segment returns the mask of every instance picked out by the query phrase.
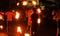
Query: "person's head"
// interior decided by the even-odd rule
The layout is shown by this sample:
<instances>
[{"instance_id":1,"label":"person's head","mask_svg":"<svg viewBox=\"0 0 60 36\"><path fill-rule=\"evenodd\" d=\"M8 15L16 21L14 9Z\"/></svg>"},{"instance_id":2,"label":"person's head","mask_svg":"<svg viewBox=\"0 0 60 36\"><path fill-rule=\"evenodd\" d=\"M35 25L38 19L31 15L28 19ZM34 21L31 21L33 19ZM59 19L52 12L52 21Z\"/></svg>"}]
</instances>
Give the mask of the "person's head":
<instances>
[{"instance_id":1,"label":"person's head","mask_svg":"<svg viewBox=\"0 0 60 36\"><path fill-rule=\"evenodd\" d=\"M36 13L36 9L35 8L33 9L34 13Z\"/></svg>"}]
</instances>

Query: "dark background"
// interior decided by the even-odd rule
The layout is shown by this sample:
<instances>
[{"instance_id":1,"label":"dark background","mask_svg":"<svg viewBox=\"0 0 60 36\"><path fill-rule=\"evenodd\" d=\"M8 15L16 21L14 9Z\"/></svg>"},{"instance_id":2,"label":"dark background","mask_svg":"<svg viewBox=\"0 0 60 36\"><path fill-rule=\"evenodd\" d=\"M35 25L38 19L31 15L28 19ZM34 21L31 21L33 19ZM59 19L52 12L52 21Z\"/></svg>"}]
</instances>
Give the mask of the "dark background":
<instances>
[{"instance_id":1,"label":"dark background","mask_svg":"<svg viewBox=\"0 0 60 36\"><path fill-rule=\"evenodd\" d=\"M9 8L9 0L0 0L0 11L3 10L3 11L7 11Z\"/></svg>"}]
</instances>

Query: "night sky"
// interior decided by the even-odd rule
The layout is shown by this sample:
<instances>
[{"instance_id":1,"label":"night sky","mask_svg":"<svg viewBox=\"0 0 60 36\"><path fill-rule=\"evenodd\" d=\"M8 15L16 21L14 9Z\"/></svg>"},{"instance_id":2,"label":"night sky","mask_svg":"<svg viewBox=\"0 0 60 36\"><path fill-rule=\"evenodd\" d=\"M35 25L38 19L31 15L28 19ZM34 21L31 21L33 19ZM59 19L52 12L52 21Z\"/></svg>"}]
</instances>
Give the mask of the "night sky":
<instances>
[{"instance_id":1,"label":"night sky","mask_svg":"<svg viewBox=\"0 0 60 36\"><path fill-rule=\"evenodd\" d=\"M9 8L9 0L0 0L0 10L7 11Z\"/></svg>"}]
</instances>

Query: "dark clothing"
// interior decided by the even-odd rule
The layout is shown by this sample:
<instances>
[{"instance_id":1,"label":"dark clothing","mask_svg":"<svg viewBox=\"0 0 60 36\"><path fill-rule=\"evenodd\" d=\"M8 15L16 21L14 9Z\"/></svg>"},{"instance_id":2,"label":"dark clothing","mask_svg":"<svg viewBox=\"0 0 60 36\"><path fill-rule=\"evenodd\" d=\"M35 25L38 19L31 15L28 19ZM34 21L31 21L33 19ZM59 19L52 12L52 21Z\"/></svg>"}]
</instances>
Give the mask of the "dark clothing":
<instances>
[{"instance_id":1,"label":"dark clothing","mask_svg":"<svg viewBox=\"0 0 60 36\"><path fill-rule=\"evenodd\" d=\"M31 31L32 35L33 36L36 36L38 26L37 22L38 16L34 11L34 14L31 15L32 25ZM33 34L34 31L34 35Z\"/></svg>"},{"instance_id":2,"label":"dark clothing","mask_svg":"<svg viewBox=\"0 0 60 36\"><path fill-rule=\"evenodd\" d=\"M32 36L37 36L37 30L38 26L37 23L32 23L32 25L31 32ZM34 31L34 35L33 33Z\"/></svg>"},{"instance_id":3,"label":"dark clothing","mask_svg":"<svg viewBox=\"0 0 60 36\"><path fill-rule=\"evenodd\" d=\"M7 25L8 27L7 22L7 17L8 16L4 15L4 30L7 30Z\"/></svg>"},{"instance_id":4,"label":"dark clothing","mask_svg":"<svg viewBox=\"0 0 60 36\"><path fill-rule=\"evenodd\" d=\"M32 14L31 17L32 22L35 23L37 22L38 16L37 14Z\"/></svg>"}]
</instances>

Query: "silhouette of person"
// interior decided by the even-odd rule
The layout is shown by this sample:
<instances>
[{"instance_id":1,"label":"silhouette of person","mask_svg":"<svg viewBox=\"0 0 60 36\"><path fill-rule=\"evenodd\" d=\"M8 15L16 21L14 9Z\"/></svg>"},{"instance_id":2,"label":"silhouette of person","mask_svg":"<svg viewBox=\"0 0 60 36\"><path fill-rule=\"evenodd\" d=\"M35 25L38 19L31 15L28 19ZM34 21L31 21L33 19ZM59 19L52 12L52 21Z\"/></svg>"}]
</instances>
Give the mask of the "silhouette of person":
<instances>
[{"instance_id":1,"label":"silhouette of person","mask_svg":"<svg viewBox=\"0 0 60 36\"><path fill-rule=\"evenodd\" d=\"M7 17L8 16L4 15L4 32L6 32L7 28Z\"/></svg>"},{"instance_id":2,"label":"silhouette of person","mask_svg":"<svg viewBox=\"0 0 60 36\"><path fill-rule=\"evenodd\" d=\"M38 14L36 14L36 9L34 9L33 8L34 12L31 16L32 23L31 32L32 36L36 36L38 24L37 25Z\"/></svg>"}]
</instances>

